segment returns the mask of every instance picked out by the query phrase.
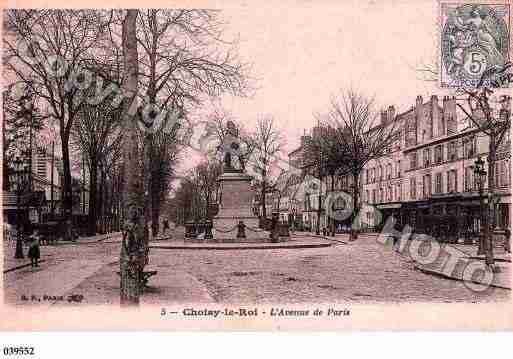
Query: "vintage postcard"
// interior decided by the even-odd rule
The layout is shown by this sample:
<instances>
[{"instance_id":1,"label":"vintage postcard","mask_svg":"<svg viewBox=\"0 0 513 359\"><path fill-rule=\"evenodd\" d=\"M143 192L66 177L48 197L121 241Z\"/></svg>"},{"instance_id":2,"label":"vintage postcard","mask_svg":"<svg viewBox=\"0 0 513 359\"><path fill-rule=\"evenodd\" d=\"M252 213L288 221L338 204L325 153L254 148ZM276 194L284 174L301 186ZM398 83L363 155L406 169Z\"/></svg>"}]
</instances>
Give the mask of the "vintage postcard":
<instances>
[{"instance_id":1,"label":"vintage postcard","mask_svg":"<svg viewBox=\"0 0 513 359\"><path fill-rule=\"evenodd\" d=\"M0 331L82 330L259 330L513 330L511 259L511 10L511 0L333 1L180 1L113 4L93 0L75 4L19 1L5 2L2 11L2 296L0 306ZM21 354L13 347L9 355Z\"/></svg>"}]
</instances>

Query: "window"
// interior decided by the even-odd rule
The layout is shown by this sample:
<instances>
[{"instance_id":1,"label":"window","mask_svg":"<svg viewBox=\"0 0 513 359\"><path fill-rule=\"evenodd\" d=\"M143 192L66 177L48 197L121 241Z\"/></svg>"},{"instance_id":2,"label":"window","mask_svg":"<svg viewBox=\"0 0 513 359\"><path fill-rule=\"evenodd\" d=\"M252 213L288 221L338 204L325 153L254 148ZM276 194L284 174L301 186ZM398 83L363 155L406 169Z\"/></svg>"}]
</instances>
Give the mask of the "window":
<instances>
[{"instance_id":1,"label":"window","mask_svg":"<svg viewBox=\"0 0 513 359\"><path fill-rule=\"evenodd\" d=\"M448 144L448 160L453 161L457 159L457 152L456 141L453 141Z\"/></svg>"},{"instance_id":2,"label":"window","mask_svg":"<svg viewBox=\"0 0 513 359\"><path fill-rule=\"evenodd\" d=\"M500 183L497 187L505 187L509 186L509 181L510 183L509 176L509 161L502 161L498 164L500 164L499 168L499 172L495 175L500 178Z\"/></svg>"},{"instance_id":3,"label":"window","mask_svg":"<svg viewBox=\"0 0 513 359\"><path fill-rule=\"evenodd\" d=\"M417 154L416 152L412 152L410 155L410 169L416 169L417 167Z\"/></svg>"},{"instance_id":4,"label":"window","mask_svg":"<svg viewBox=\"0 0 513 359\"><path fill-rule=\"evenodd\" d=\"M476 139L475 137L471 137L463 140L463 149L465 158L472 158L476 153Z\"/></svg>"},{"instance_id":5,"label":"window","mask_svg":"<svg viewBox=\"0 0 513 359\"><path fill-rule=\"evenodd\" d=\"M410 198L412 199L416 199L416 178L410 178Z\"/></svg>"},{"instance_id":6,"label":"window","mask_svg":"<svg viewBox=\"0 0 513 359\"><path fill-rule=\"evenodd\" d=\"M370 203L369 190L366 190L365 195L365 199L364 201L368 203L369 201Z\"/></svg>"},{"instance_id":7,"label":"window","mask_svg":"<svg viewBox=\"0 0 513 359\"><path fill-rule=\"evenodd\" d=\"M510 164L509 160L507 160L503 162L504 168L504 179L503 186L510 186Z\"/></svg>"},{"instance_id":8,"label":"window","mask_svg":"<svg viewBox=\"0 0 513 359\"><path fill-rule=\"evenodd\" d=\"M397 178L400 178L401 176L401 161L399 160L398 159L396 168L397 174Z\"/></svg>"},{"instance_id":9,"label":"window","mask_svg":"<svg viewBox=\"0 0 513 359\"><path fill-rule=\"evenodd\" d=\"M399 183L397 184L397 188L396 195L397 201L401 201L402 199L402 188L401 183Z\"/></svg>"},{"instance_id":10,"label":"window","mask_svg":"<svg viewBox=\"0 0 513 359\"><path fill-rule=\"evenodd\" d=\"M423 154L424 167L429 167L431 163L431 152L429 148L425 148Z\"/></svg>"},{"instance_id":11,"label":"window","mask_svg":"<svg viewBox=\"0 0 513 359\"><path fill-rule=\"evenodd\" d=\"M387 179L390 179L392 176L392 165L389 163L387 166Z\"/></svg>"},{"instance_id":12,"label":"window","mask_svg":"<svg viewBox=\"0 0 513 359\"><path fill-rule=\"evenodd\" d=\"M431 197L432 189L431 175L430 174L423 176L423 196L424 198L428 198Z\"/></svg>"},{"instance_id":13,"label":"window","mask_svg":"<svg viewBox=\"0 0 513 359\"><path fill-rule=\"evenodd\" d=\"M496 162L495 165L495 179L494 177L495 183L495 187L498 188L500 187L500 162Z\"/></svg>"},{"instance_id":14,"label":"window","mask_svg":"<svg viewBox=\"0 0 513 359\"><path fill-rule=\"evenodd\" d=\"M368 184L369 184L369 169L366 169L365 174L365 179L366 177L365 183Z\"/></svg>"},{"instance_id":15,"label":"window","mask_svg":"<svg viewBox=\"0 0 513 359\"><path fill-rule=\"evenodd\" d=\"M468 192L473 190L472 175L473 170L471 166L465 168L464 183L465 192Z\"/></svg>"},{"instance_id":16,"label":"window","mask_svg":"<svg viewBox=\"0 0 513 359\"><path fill-rule=\"evenodd\" d=\"M379 198L378 202L381 203L383 202L383 188L380 188L379 191Z\"/></svg>"},{"instance_id":17,"label":"window","mask_svg":"<svg viewBox=\"0 0 513 359\"><path fill-rule=\"evenodd\" d=\"M437 194L441 194L442 192L442 173L437 173L435 176L435 193Z\"/></svg>"},{"instance_id":18,"label":"window","mask_svg":"<svg viewBox=\"0 0 513 359\"><path fill-rule=\"evenodd\" d=\"M447 172L447 191L448 193L452 193L457 192L457 171L455 170L451 170Z\"/></svg>"},{"instance_id":19,"label":"window","mask_svg":"<svg viewBox=\"0 0 513 359\"><path fill-rule=\"evenodd\" d=\"M375 204L376 202L376 189L373 189L372 192L372 203Z\"/></svg>"},{"instance_id":20,"label":"window","mask_svg":"<svg viewBox=\"0 0 513 359\"><path fill-rule=\"evenodd\" d=\"M387 200L388 202L392 202L393 200L393 189L391 185L388 186L387 195Z\"/></svg>"},{"instance_id":21,"label":"window","mask_svg":"<svg viewBox=\"0 0 513 359\"><path fill-rule=\"evenodd\" d=\"M442 145L438 145L435 147L434 154L435 160L434 158L435 164L439 164L443 162L443 149Z\"/></svg>"},{"instance_id":22,"label":"window","mask_svg":"<svg viewBox=\"0 0 513 359\"><path fill-rule=\"evenodd\" d=\"M380 165L379 168L379 180L382 181L383 179L383 166Z\"/></svg>"}]
</instances>

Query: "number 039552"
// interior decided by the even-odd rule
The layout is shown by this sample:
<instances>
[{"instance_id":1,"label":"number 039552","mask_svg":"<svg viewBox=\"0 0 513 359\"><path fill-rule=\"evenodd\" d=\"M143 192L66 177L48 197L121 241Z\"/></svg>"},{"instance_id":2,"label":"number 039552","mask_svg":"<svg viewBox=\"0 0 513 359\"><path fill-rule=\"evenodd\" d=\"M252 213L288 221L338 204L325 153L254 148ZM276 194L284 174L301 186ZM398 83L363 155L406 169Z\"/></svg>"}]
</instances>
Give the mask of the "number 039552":
<instances>
[{"instance_id":1,"label":"number 039552","mask_svg":"<svg viewBox=\"0 0 513 359\"><path fill-rule=\"evenodd\" d=\"M3 347L3 355L6 356L24 356L33 355L35 354L34 349L34 347L26 346L7 346Z\"/></svg>"}]
</instances>

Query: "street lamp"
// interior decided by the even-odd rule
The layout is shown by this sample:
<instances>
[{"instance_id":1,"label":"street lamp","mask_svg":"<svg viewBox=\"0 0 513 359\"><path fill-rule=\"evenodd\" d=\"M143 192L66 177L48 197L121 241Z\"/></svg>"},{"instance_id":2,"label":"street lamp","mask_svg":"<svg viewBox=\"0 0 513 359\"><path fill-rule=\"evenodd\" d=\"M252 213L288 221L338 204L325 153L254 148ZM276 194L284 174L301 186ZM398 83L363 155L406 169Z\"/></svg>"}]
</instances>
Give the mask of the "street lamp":
<instances>
[{"instance_id":1,"label":"street lamp","mask_svg":"<svg viewBox=\"0 0 513 359\"><path fill-rule=\"evenodd\" d=\"M478 185L479 196L480 216L480 229L479 238L478 255L484 254L485 247L483 229L486 224L483 222L487 219L483 215L484 210L483 209L483 190L485 178L487 173L484 169L484 162L479 156L478 159L474 162L474 166L470 166L473 170L474 175Z\"/></svg>"},{"instance_id":2,"label":"street lamp","mask_svg":"<svg viewBox=\"0 0 513 359\"><path fill-rule=\"evenodd\" d=\"M22 218L21 213L20 198L22 194L25 190L27 177L27 168L25 163L18 157L16 157L13 162L14 166L14 178L15 190L17 198L16 222L17 226L17 234L15 255L15 259L23 259L24 257L23 251L22 234Z\"/></svg>"}]
</instances>

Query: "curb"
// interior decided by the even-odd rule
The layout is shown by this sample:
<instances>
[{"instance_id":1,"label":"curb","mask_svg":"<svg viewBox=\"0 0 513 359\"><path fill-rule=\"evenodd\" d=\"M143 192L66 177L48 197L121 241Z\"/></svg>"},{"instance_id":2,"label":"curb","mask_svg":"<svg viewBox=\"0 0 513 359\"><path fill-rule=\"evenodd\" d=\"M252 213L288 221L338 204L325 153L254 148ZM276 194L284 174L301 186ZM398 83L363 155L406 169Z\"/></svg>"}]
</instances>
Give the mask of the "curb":
<instances>
[{"instance_id":1,"label":"curb","mask_svg":"<svg viewBox=\"0 0 513 359\"><path fill-rule=\"evenodd\" d=\"M511 263L511 259L503 258L494 258L494 261L497 262L502 262ZM485 257L473 256L470 256L466 257L466 258L474 260L483 260L487 259Z\"/></svg>"},{"instance_id":2,"label":"curb","mask_svg":"<svg viewBox=\"0 0 513 359\"><path fill-rule=\"evenodd\" d=\"M332 243L317 243L315 244L306 244L274 245L257 245L235 246L223 246L201 245L187 245L165 246L148 246L154 249L187 250L241 250L258 249L293 249L312 248L316 248L329 247L333 245Z\"/></svg>"},{"instance_id":3,"label":"curb","mask_svg":"<svg viewBox=\"0 0 513 359\"><path fill-rule=\"evenodd\" d=\"M27 263L25 264L19 265L15 267L10 268L5 270L3 270L3 274L5 274L9 272L13 271L27 267L31 265L31 263ZM40 261L39 259L39 263L46 262L46 260L45 259L41 259Z\"/></svg>"},{"instance_id":4,"label":"curb","mask_svg":"<svg viewBox=\"0 0 513 359\"><path fill-rule=\"evenodd\" d=\"M450 276L438 271L425 268L422 267L414 264L414 268L426 274L428 274L440 277L447 279L458 281L462 281L463 282L464 280L459 278ZM512 288L492 283L488 286L509 290ZM474 283L479 284L486 285L486 284L476 281L471 281Z\"/></svg>"},{"instance_id":5,"label":"curb","mask_svg":"<svg viewBox=\"0 0 513 359\"><path fill-rule=\"evenodd\" d=\"M95 240L90 240L84 241L83 239L81 243L80 239L74 242L69 241L64 243L60 242L62 243L57 242L51 246L56 246L75 245L87 245L100 243L117 236L119 235L108 235L103 238Z\"/></svg>"}]
</instances>

